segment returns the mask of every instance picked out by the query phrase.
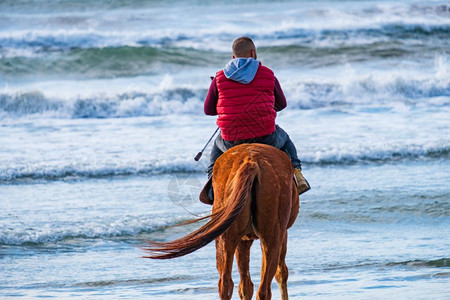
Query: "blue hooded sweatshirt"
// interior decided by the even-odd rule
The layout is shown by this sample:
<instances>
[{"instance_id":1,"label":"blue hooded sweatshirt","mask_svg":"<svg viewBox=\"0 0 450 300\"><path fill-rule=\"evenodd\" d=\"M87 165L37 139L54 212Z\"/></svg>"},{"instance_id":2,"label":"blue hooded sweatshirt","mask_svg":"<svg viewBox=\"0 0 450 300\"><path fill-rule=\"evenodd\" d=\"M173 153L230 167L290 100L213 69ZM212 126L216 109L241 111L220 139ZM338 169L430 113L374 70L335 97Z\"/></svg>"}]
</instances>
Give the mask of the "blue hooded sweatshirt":
<instances>
[{"instance_id":1,"label":"blue hooded sweatshirt","mask_svg":"<svg viewBox=\"0 0 450 300\"><path fill-rule=\"evenodd\" d=\"M236 58L227 63L223 70L226 78L245 84L249 84L254 78L261 62L251 57L249 58Z\"/></svg>"}]
</instances>

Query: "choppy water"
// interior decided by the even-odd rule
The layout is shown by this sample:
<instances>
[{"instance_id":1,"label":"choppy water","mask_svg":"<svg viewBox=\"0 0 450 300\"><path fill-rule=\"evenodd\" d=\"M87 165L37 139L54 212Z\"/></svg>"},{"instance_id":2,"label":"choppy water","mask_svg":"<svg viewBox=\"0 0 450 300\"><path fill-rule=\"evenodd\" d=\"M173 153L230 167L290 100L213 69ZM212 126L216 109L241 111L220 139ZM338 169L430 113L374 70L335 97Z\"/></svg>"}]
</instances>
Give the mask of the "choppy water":
<instances>
[{"instance_id":1,"label":"choppy water","mask_svg":"<svg viewBox=\"0 0 450 300\"><path fill-rule=\"evenodd\" d=\"M203 183L207 152L198 164L193 159L215 129L215 118L203 116L203 100L209 86L209 78L229 60L231 41L244 33L254 38L261 61L274 70L288 99L288 108L277 115L278 123L288 132L296 145L313 190L301 197L300 217L290 231L287 262L290 269L289 289L291 298L356 299L448 299L450 279L450 172L450 6L443 1L253 1L246 4L193 1L0 1L0 298L56 297L60 298L217 299L214 244L186 257L165 262L142 259L141 245L148 239L169 240L195 228L166 228L197 215L207 215L209 208L196 200ZM251 270L255 283L259 283L260 249L254 245ZM274 299L280 297L274 284Z\"/></svg>"}]
</instances>

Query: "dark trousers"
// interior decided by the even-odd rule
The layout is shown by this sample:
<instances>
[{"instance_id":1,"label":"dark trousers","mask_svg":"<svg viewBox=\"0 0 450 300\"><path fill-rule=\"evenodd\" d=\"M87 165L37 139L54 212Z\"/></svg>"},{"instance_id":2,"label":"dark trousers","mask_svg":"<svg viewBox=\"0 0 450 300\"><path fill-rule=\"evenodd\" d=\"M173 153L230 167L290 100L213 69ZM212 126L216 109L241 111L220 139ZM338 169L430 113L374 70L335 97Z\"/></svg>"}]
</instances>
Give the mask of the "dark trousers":
<instances>
[{"instance_id":1,"label":"dark trousers","mask_svg":"<svg viewBox=\"0 0 450 300\"><path fill-rule=\"evenodd\" d=\"M211 177L215 161L225 152L229 149L240 144L247 143L258 143L270 145L275 147L281 150L286 152L289 156L293 164L294 168L298 168L301 169L301 162L297 155L297 151L293 143L286 132L280 127L276 124L276 130L272 134L265 136L251 139L243 140L232 142L225 140L219 135L216 139L214 143L213 147L211 151L210 161L210 165L207 169L208 177Z\"/></svg>"}]
</instances>

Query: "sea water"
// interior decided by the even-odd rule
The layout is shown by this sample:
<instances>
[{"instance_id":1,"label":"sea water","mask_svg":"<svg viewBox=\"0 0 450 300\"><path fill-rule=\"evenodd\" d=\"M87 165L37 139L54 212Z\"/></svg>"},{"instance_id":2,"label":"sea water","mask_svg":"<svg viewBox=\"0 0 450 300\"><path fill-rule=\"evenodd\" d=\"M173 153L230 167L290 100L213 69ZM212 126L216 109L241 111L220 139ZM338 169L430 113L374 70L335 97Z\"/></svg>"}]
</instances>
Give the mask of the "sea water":
<instances>
[{"instance_id":1,"label":"sea water","mask_svg":"<svg viewBox=\"0 0 450 300\"><path fill-rule=\"evenodd\" d=\"M450 6L444 1L246 1L211 2L195 1L0 1L0 298L159 299L217 299L218 274L215 268L215 249L213 243L186 257L165 261L143 259L146 240L170 241L200 226L170 227L210 212L210 207L196 200L205 181L210 145L198 163L193 158L216 129L215 117L203 116L203 103L211 79L231 58L231 42L243 34L253 38L258 48L258 58L276 73L287 98L288 108L278 113L277 122L288 132L296 146L312 190L301 196L300 216L289 232L287 263L290 273L288 286L291 299L449 299L450 272ZM260 274L261 252L255 241L251 261L251 274L257 288ZM273 297L279 300L278 288L273 283ZM239 277L235 266L233 276L236 285Z\"/></svg>"}]
</instances>

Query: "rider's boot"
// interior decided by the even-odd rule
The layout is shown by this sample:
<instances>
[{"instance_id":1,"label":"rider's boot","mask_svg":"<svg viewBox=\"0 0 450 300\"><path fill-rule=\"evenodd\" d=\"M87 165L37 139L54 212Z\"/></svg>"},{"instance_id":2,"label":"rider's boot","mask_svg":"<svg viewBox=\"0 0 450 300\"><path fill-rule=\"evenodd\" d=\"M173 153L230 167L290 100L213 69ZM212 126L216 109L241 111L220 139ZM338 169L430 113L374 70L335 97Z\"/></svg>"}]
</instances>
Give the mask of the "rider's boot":
<instances>
[{"instance_id":1,"label":"rider's boot","mask_svg":"<svg viewBox=\"0 0 450 300\"><path fill-rule=\"evenodd\" d=\"M303 176L301 172L301 169L297 168L294 171L295 176L297 183L297 188L299 195L300 195L307 191L311 189L311 188L308 182Z\"/></svg>"}]
</instances>

